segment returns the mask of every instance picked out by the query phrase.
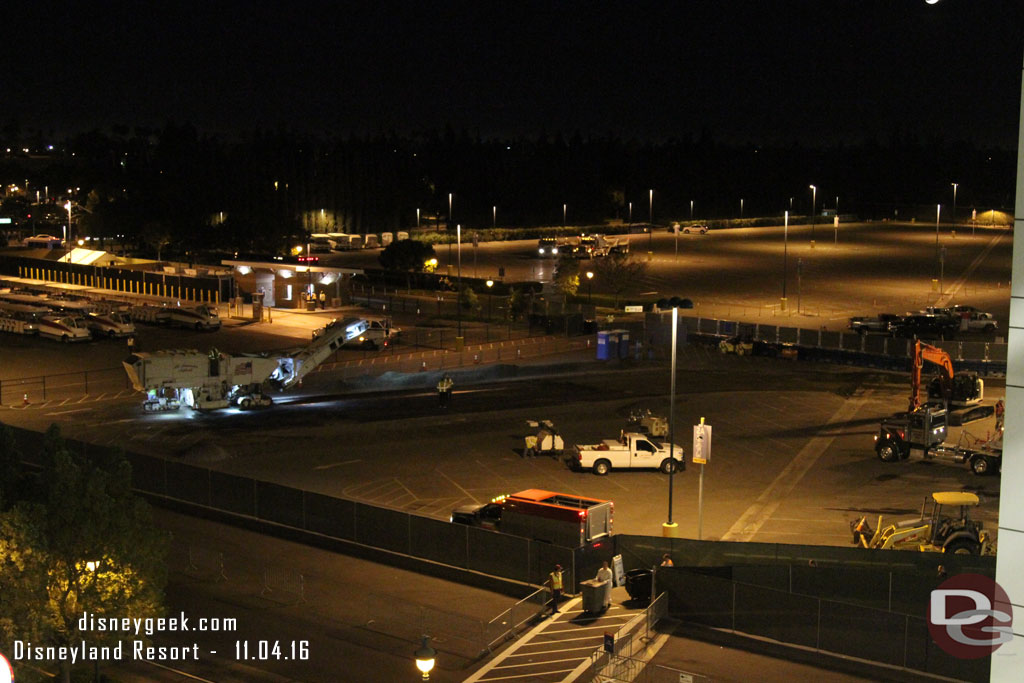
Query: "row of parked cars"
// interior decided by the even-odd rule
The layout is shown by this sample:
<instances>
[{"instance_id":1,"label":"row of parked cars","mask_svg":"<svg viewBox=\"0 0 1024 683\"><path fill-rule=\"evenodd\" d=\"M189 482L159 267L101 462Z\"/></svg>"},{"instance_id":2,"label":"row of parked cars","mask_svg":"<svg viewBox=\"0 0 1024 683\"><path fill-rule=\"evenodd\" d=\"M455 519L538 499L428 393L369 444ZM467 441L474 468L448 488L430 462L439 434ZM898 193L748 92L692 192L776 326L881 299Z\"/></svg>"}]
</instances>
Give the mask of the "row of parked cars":
<instances>
[{"instance_id":1,"label":"row of parked cars","mask_svg":"<svg viewBox=\"0 0 1024 683\"><path fill-rule=\"evenodd\" d=\"M957 305L949 307L929 307L919 312L901 316L894 314L883 313L873 317L854 317L849 319L849 329L860 334L877 333L900 337L942 338L951 337L958 332L978 332L991 333L997 331L998 323L991 314L968 305Z\"/></svg>"}]
</instances>

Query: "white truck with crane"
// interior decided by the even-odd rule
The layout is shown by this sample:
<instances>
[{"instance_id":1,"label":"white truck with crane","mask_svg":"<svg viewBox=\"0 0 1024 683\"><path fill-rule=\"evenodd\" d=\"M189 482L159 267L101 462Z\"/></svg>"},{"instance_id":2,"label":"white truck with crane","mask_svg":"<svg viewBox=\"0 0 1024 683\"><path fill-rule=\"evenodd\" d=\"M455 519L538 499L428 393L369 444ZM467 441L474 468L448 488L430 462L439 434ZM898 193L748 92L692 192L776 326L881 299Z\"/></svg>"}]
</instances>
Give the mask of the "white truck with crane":
<instances>
[{"instance_id":1,"label":"white truck with crane","mask_svg":"<svg viewBox=\"0 0 1024 683\"><path fill-rule=\"evenodd\" d=\"M619 439L605 439L599 444L575 446L575 456L568 459L569 466L576 469L589 469L598 475L605 475L614 468L625 469L657 469L667 474L680 467L683 460L683 451L682 447L653 439L649 435L633 432L623 432Z\"/></svg>"},{"instance_id":2,"label":"white truck with crane","mask_svg":"<svg viewBox=\"0 0 1024 683\"><path fill-rule=\"evenodd\" d=\"M194 350L184 351L171 350L133 353L123 364L134 388L147 394L142 408L148 412L177 410L183 405L199 410L210 410L234 406L241 409L269 406L274 402L265 389L268 385L283 390L296 385L347 341L361 333L362 326L347 321L332 321L306 347L295 353L274 355L245 354L231 355L212 350L208 353Z\"/></svg>"}]
</instances>

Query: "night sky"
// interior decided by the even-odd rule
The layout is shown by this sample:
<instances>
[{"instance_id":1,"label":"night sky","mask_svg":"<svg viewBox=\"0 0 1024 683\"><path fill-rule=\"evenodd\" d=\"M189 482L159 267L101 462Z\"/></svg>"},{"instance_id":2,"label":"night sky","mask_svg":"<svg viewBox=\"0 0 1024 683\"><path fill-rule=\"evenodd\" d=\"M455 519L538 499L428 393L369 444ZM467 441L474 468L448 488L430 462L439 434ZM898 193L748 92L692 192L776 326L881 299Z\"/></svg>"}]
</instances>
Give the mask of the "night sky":
<instances>
[{"instance_id":1,"label":"night sky","mask_svg":"<svg viewBox=\"0 0 1024 683\"><path fill-rule=\"evenodd\" d=\"M736 142L815 145L888 138L894 130L1009 148L1016 146L1024 36L1024 3L1019 0L878 0L603 2L257 2L97 2L68 7L43 3L5 4L0 77L0 121L16 120L23 127L60 135L116 124L158 126L168 121L190 122L207 131L231 135L259 126L325 133L418 131L450 125L489 137L580 132L657 140L709 133Z\"/></svg>"}]
</instances>

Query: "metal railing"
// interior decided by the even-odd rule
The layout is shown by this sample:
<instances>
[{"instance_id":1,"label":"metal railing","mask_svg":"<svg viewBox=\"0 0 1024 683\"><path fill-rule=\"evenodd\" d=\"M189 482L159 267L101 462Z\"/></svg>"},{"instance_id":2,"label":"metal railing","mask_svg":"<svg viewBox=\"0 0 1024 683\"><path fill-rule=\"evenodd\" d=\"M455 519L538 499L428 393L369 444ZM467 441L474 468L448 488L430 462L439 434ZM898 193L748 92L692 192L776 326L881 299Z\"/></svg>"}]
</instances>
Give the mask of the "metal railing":
<instances>
[{"instance_id":1,"label":"metal railing","mask_svg":"<svg viewBox=\"0 0 1024 683\"><path fill-rule=\"evenodd\" d=\"M498 635L489 641L486 650L491 651L495 645L508 640L517 636L521 629L544 610L549 599L550 591L547 587L542 587L533 593L517 602L511 607L492 619L488 624L488 631L492 633L499 630Z\"/></svg>"},{"instance_id":2,"label":"metal railing","mask_svg":"<svg viewBox=\"0 0 1024 683\"><path fill-rule=\"evenodd\" d=\"M668 613L668 594L662 593L643 611L618 629L614 637L614 653L609 653L600 648L591 654L588 680L613 681L635 681L647 662L634 656L646 649L651 640L657 624Z\"/></svg>"}]
</instances>

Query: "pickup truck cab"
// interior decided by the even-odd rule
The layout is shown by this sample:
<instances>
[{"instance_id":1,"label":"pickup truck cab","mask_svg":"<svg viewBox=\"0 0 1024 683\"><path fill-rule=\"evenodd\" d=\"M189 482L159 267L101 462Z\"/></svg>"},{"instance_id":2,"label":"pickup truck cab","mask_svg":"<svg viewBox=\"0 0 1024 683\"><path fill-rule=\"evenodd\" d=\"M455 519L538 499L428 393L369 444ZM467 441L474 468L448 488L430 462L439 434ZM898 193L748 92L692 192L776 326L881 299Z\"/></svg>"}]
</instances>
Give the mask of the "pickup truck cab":
<instances>
[{"instance_id":1,"label":"pickup truck cab","mask_svg":"<svg viewBox=\"0 0 1024 683\"><path fill-rule=\"evenodd\" d=\"M891 324L899 322L900 316L893 314L883 313L873 317L858 316L850 318L848 326L850 330L860 334L865 334L870 332L889 333Z\"/></svg>"},{"instance_id":2,"label":"pickup truck cab","mask_svg":"<svg viewBox=\"0 0 1024 683\"><path fill-rule=\"evenodd\" d=\"M614 468L627 469L658 469L667 474L678 468L683 459L683 449L677 445L671 448L669 443L656 440L645 434L630 432L623 432L619 439L607 439L598 444L575 446L575 458L569 458L569 466L580 470L589 469L598 475L605 475ZM673 455L670 459L670 449Z\"/></svg>"}]
</instances>

